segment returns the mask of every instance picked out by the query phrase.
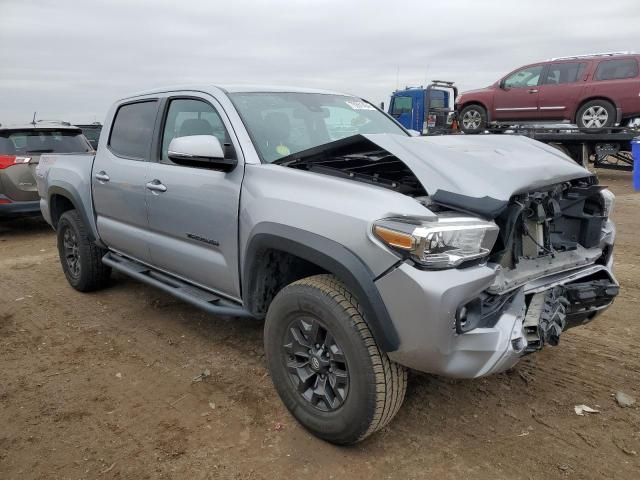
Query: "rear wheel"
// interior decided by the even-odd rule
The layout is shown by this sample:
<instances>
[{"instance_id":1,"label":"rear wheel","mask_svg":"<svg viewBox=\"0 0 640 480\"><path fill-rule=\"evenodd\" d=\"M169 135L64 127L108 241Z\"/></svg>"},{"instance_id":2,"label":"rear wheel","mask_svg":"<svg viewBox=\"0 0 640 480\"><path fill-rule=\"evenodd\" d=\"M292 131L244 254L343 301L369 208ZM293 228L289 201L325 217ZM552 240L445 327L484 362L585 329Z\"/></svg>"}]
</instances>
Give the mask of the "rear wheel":
<instances>
[{"instance_id":1,"label":"rear wheel","mask_svg":"<svg viewBox=\"0 0 640 480\"><path fill-rule=\"evenodd\" d=\"M65 275L70 285L77 290L84 292L96 290L105 286L108 281L112 269L101 262L106 251L93 243L89 237L85 226L76 210L69 210L60 217L57 227L57 239L60 261Z\"/></svg>"},{"instance_id":2,"label":"rear wheel","mask_svg":"<svg viewBox=\"0 0 640 480\"><path fill-rule=\"evenodd\" d=\"M483 132L487 127L487 112L481 105L470 105L463 108L460 113L460 129L467 134L474 134Z\"/></svg>"},{"instance_id":3,"label":"rear wheel","mask_svg":"<svg viewBox=\"0 0 640 480\"><path fill-rule=\"evenodd\" d=\"M594 100L584 104L578 111L576 117L576 123L579 128L589 129L593 133L601 132L605 128L611 127L615 124L616 112L615 107L609 102L605 100Z\"/></svg>"},{"instance_id":4,"label":"rear wheel","mask_svg":"<svg viewBox=\"0 0 640 480\"><path fill-rule=\"evenodd\" d=\"M281 290L270 305L265 324L265 351L270 372L275 386L284 404L303 426L322 439L338 444L350 444L360 441L386 425L398 411L404 399L407 375L405 368L393 362L378 347L361 313L359 304L342 283L330 275L317 275L293 283Z\"/></svg>"}]
</instances>

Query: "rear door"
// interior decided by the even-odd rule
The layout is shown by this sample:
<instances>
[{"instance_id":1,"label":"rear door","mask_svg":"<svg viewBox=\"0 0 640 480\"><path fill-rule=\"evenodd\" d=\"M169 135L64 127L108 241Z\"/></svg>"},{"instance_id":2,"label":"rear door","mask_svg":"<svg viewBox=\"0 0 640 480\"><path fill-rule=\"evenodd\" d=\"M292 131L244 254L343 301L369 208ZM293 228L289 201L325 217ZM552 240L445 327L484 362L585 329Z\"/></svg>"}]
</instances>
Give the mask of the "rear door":
<instances>
[{"instance_id":1,"label":"rear door","mask_svg":"<svg viewBox=\"0 0 640 480\"><path fill-rule=\"evenodd\" d=\"M640 69L637 58L632 57L602 60L597 65L592 79L588 84L588 97L595 97L599 96L610 99L614 102L615 106L621 109L624 116L627 117L633 114L640 114Z\"/></svg>"},{"instance_id":2,"label":"rear door","mask_svg":"<svg viewBox=\"0 0 640 480\"><path fill-rule=\"evenodd\" d=\"M149 240L152 263L155 267L196 284L235 299L240 299L238 263L238 215L240 192L244 171L244 164L238 142L232 134L231 124L220 104L210 95L186 92L169 96L163 100L163 116L159 129L156 152L150 167L146 193L149 217ZM172 138L192 135L215 135L222 144L233 144L239 164L231 172L175 164L168 157L167 151Z\"/></svg>"},{"instance_id":3,"label":"rear door","mask_svg":"<svg viewBox=\"0 0 640 480\"><path fill-rule=\"evenodd\" d=\"M97 218L97 227L101 238L109 247L135 259L145 262L149 261L147 208L146 203L146 186L149 166L150 152L159 101L155 99L146 99L119 105L113 115L113 122L107 122L111 127L107 141L101 143L94 164L92 174L92 184L94 207Z\"/></svg>"},{"instance_id":4,"label":"rear door","mask_svg":"<svg viewBox=\"0 0 640 480\"><path fill-rule=\"evenodd\" d=\"M546 120L573 120L573 113L576 103L583 94L586 87L587 62L561 62L549 64L543 75L543 79L539 88L539 104L540 118Z\"/></svg>"},{"instance_id":5,"label":"rear door","mask_svg":"<svg viewBox=\"0 0 640 480\"><path fill-rule=\"evenodd\" d=\"M540 82L544 68L544 64L538 65L531 65L518 70L510 74L501 81L500 88L495 89L494 100L494 110L491 114L491 120L539 120L538 98Z\"/></svg>"}]
</instances>

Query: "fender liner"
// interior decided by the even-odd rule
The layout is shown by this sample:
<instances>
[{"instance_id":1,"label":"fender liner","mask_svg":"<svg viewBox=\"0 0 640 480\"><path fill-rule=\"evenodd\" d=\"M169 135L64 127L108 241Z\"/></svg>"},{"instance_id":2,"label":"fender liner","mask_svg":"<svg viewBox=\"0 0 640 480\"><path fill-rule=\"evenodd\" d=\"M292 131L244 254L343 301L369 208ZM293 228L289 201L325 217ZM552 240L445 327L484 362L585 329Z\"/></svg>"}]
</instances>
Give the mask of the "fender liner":
<instances>
[{"instance_id":1,"label":"fender liner","mask_svg":"<svg viewBox=\"0 0 640 480\"><path fill-rule=\"evenodd\" d=\"M80 195L77 191L71 184L63 185L54 185L50 186L47 193L50 212L52 216L52 197L55 195L59 195L68 199L80 216L87 228L90 239L92 241L97 245L104 248L104 247L98 235L95 223L92 217L89 216L85 208ZM56 228L53 224L52 227Z\"/></svg>"},{"instance_id":2,"label":"fender liner","mask_svg":"<svg viewBox=\"0 0 640 480\"><path fill-rule=\"evenodd\" d=\"M374 282L376 277L366 264L354 253L341 244L328 238L300 229L277 223L265 222L257 225L252 232L246 249L244 266L242 274L242 286L243 298L251 299L250 293L255 287L255 273L260 264L255 260L262 250L271 249L289 253L312 263L337 276L357 298L362 307L365 319L379 347L387 353L399 349L399 337L380 294ZM251 312L253 305L245 305Z\"/></svg>"}]
</instances>

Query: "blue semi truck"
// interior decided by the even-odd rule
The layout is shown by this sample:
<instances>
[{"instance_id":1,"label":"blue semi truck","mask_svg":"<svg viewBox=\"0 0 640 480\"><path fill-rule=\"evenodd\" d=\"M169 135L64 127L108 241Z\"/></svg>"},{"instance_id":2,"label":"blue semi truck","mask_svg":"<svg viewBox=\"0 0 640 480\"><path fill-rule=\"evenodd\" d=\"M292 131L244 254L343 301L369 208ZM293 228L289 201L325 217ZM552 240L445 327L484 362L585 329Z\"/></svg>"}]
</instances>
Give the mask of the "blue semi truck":
<instances>
[{"instance_id":1,"label":"blue semi truck","mask_svg":"<svg viewBox=\"0 0 640 480\"><path fill-rule=\"evenodd\" d=\"M407 87L403 90L397 90L393 92L389 106L388 113L406 128L418 132L423 135L434 135L450 133L455 126L455 100L457 92L454 82L435 80L426 87Z\"/></svg>"}]
</instances>

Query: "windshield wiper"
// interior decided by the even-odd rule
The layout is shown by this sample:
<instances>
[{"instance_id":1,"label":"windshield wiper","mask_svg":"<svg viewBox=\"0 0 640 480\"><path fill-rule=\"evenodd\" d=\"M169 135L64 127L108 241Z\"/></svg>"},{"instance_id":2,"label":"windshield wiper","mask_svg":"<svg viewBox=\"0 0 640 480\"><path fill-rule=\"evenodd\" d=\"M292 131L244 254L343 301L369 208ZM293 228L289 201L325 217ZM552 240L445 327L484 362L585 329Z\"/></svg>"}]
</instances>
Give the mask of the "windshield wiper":
<instances>
[{"instance_id":1,"label":"windshield wiper","mask_svg":"<svg viewBox=\"0 0 640 480\"><path fill-rule=\"evenodd\" d=\"M55 151L52 149L36 149L32 150L27 150L26 153L52 153Z\"/></svg>"}]
</instances>

